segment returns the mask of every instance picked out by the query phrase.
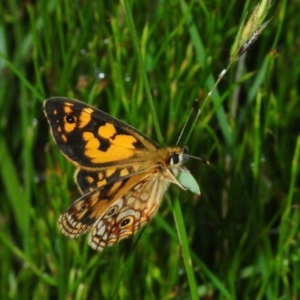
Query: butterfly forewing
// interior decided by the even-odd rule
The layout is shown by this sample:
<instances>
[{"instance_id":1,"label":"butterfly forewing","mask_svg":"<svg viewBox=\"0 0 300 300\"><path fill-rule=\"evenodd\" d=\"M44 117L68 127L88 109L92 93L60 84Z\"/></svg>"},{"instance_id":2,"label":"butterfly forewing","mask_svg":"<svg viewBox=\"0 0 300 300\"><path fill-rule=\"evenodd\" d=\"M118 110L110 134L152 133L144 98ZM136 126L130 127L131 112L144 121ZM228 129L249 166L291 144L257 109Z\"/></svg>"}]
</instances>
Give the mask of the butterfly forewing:
<instances>
[{"instance_id":1,"label":"butterfly forewing","mask_svg":"<svg viewBox=\"0 0 300 300\"><path fill-rule=\"evenodd\" d=\"M130 126L120 121L101 111L79 101L65 98L50 98L44 102L44 110L50 126L52 135L62 153L76 165L85 168L103 168L118 164L127 164L129 160L138 160L145 155L146 151L154 151L158 148L156 143Z\"/></svg>"},{"instance_id":2,"label":"butterfly forewing","mask_svg":"<svg viewBox=\"0 0 300 300\"><path fill-rule=\"evenodd\" d=\"M124 178L130 177L137 173L142 172L147 164L141 164L133 163L130 165L121 167L117 166L109 167L103 170L99 171L94 171L90 169L77 169L74 176L76 182L79 189L83 194L111 183L122 180Z\"/></svg>"}]
</instances>

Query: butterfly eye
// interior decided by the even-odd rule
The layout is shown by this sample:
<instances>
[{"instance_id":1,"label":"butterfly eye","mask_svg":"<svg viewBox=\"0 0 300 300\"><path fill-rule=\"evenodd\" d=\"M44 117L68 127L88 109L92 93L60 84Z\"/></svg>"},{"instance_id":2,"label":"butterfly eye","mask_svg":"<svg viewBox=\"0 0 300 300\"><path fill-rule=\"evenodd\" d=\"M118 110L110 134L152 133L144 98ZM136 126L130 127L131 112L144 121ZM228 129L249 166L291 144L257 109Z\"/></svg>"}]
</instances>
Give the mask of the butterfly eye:
<instances>
[{"instance_id":1,"label":"butterfly eye","mask_svg":"<svg viewBox=\"0 0 300 300\"><path fill-rule=\"evenodd\" d=\"M133 217L128 217L126 218L121 222L120 227L124 227L131 223L132 223L133 219Z\"/></svg>"},{"instance_id":2,"label":"butterfly eye","mask_svg":"<svg viewBox=\"0 0 300 300\"><path fill-rule=\"evenodd\" d=\"M73 115L67 115L65 118L65 120L66 122L71 124L74 123L75 123L76 119Z\"/></svg>"},{"instance_id":3,"label":"butterfly eye","mask_svg":"<svg viewBox=\"0 0 300 300\"><path fill-rule=\"evenodd\" d=\"M170 164L173 165L178 164L180 160L179 157L179 155L177 154L173 154L170 158Z\"/></svg>"}]
</instances>

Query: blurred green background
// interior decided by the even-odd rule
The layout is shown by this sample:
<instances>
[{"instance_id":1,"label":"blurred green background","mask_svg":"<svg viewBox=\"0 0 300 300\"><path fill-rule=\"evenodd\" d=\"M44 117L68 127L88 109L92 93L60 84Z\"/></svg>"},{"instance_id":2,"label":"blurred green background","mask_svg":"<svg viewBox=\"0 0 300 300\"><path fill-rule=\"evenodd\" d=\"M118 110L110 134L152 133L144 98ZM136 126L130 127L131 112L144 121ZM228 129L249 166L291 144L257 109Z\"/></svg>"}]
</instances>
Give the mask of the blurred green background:
<instances>
[{"instance_id":1,"label":"blurred green background","mask_svg":"<svg viewBox=\"0 0 300 300\"><path fill-rule=\"evenodd\" d=\"M210 166L191 160L186 164L201 187L201 197L173 186L169 189L157 215L139 236L122 242L99 253L89 248L85 236L72 240L62 235L57 224L58 217L79 195L73 179L74 168L61 154L49 135L49 129L41 107L45 98L56 96L65 96L87 102L128 123L159 142L163 146L175 144L194 99L198 97L200 106L222 69L227 67L231 47L240 24L256 5L257 1L130 1L131 10L162 136L162 140L155 129L132 37L133 29L128 25L124 2L86 1L10 1L0 3L0 157L1 161L0 202L0 299L197 299L300 299L299 198L300 105L299 98L300 47L298 14L300 2L274 1L266 19L272 19L258 40L241 59L233 65L205 106L188 142L189 154L210 160ZM173 212L179 200L188 240L180 242ZM182 245L189 248L192 262L192 274L187 268L182 257Z\"/></svg>"}]
</instances>

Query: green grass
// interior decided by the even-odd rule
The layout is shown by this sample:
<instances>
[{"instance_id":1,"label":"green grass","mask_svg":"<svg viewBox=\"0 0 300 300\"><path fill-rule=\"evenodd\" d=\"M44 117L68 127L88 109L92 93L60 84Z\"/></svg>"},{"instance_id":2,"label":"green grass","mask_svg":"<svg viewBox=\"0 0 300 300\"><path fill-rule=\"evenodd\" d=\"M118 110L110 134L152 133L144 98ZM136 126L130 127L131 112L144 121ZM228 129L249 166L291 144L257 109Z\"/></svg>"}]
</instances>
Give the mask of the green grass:
<instances>
[{"instance_id":1,"label":"green grass","mask_svg":"<svg viewBox=\"0 0 300 300\"><path fill-rule=\"evenodd\" d=\"M201 104L223 68L227 67L231 45L247 10L251 13L256 1L246 1L243 7L240 1L179 1L159 2L139 1L121 3L98 1L37 1L33 4L13 0L0 5L0 177L0 299L198 299L298 299L300 292L299 194L300 128L299 77L300 73L298 3L288 6L286 1L275 1L266 19L273 18L260 38L248 51L246 57L234 64L205 106L188 142L190 155L203 157L211 162L210 166L191 160L186 164L201 187L201 197L173 186L169 189L156 217L136 236L98 253L88 247L85 236L72 240L62 235L57 224L58 217L79 195L73 179L74 168L61 154L51 139L42 108L43 99L53 96L71 97L87 102L130 124L159 142L163 146L175 144L195 97ZM128 3L133 19L129 22L125 10ZM140 66L138 49L143 60L144 76ZM98 73L105 73L105 79L99 79Z\"/></svg>"}]
</instances>

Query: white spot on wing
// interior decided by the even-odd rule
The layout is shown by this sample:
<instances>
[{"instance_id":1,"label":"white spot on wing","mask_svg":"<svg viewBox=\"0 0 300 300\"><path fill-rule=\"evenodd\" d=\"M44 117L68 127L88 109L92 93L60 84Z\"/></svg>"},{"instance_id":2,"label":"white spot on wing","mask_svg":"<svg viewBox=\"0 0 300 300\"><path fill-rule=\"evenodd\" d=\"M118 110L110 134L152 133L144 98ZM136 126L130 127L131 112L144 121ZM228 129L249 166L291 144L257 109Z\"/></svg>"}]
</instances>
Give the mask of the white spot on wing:
<instances>
[{"instance_id":1,"label":"white spot on wing","mask_svg":"<svg viewBox=\"0 0 300 300\"><path fill-rule=\"evenodd\" d=\"M143 193L140 197L141 200L143 201L147 201L149 198L149 193Z\"/></svg>"},{"instance_id":2,"label":"white spot on wing","mask_svg":"<svg viewBox=\"0 0 300 300\"><path fill-rule=\"evenodd\" d=\"M102 236L104 234L106 230L106 226L104 225L103 224L97 232L97 235ZM102 220L101 222L103 223ZM99 226L98 227L99 229Z\"/></svg>"},{"instance_id":3,"label":"white spot on wing","mask_svg":"<svg viewBox=\"0 0 300 300\"><path fill-rule=\"evenodd\" d=\"M102 237L102 240L105 240L106 242L107 238L107 232L105 232Z\"/></svg>"},{"instance_id":4,"label":"white spot on wing","mask_svg":"<svg viewBox=\"0 0 300 300\"><path fill-rule=\"evenodd\" d=\"M129 205L133 203L133 201L134 203L136 199L134 197L130 196L127 200L127 205Z\"/></svg>"},{"instance_id":5,"label":"white spot on wing","mask_svg":"<svg viewBox=\"0 0 300 300\"><path fill-rule=\"evenodd\" d=\"M116 235L113 233L111 233L109 237L109 240L114 239L116 239Z\"/></svg>"},{"instance_id":6,"label":"white spot on wing","mask_svg":"<svg viewBox=\"0 0 300 300\"><path fill-rule=\"evenodd\" d=\"M140 182L139 184L135 185L133 189L136 191L140 189L142 185Z\"/></svg>"}]
</instances>

